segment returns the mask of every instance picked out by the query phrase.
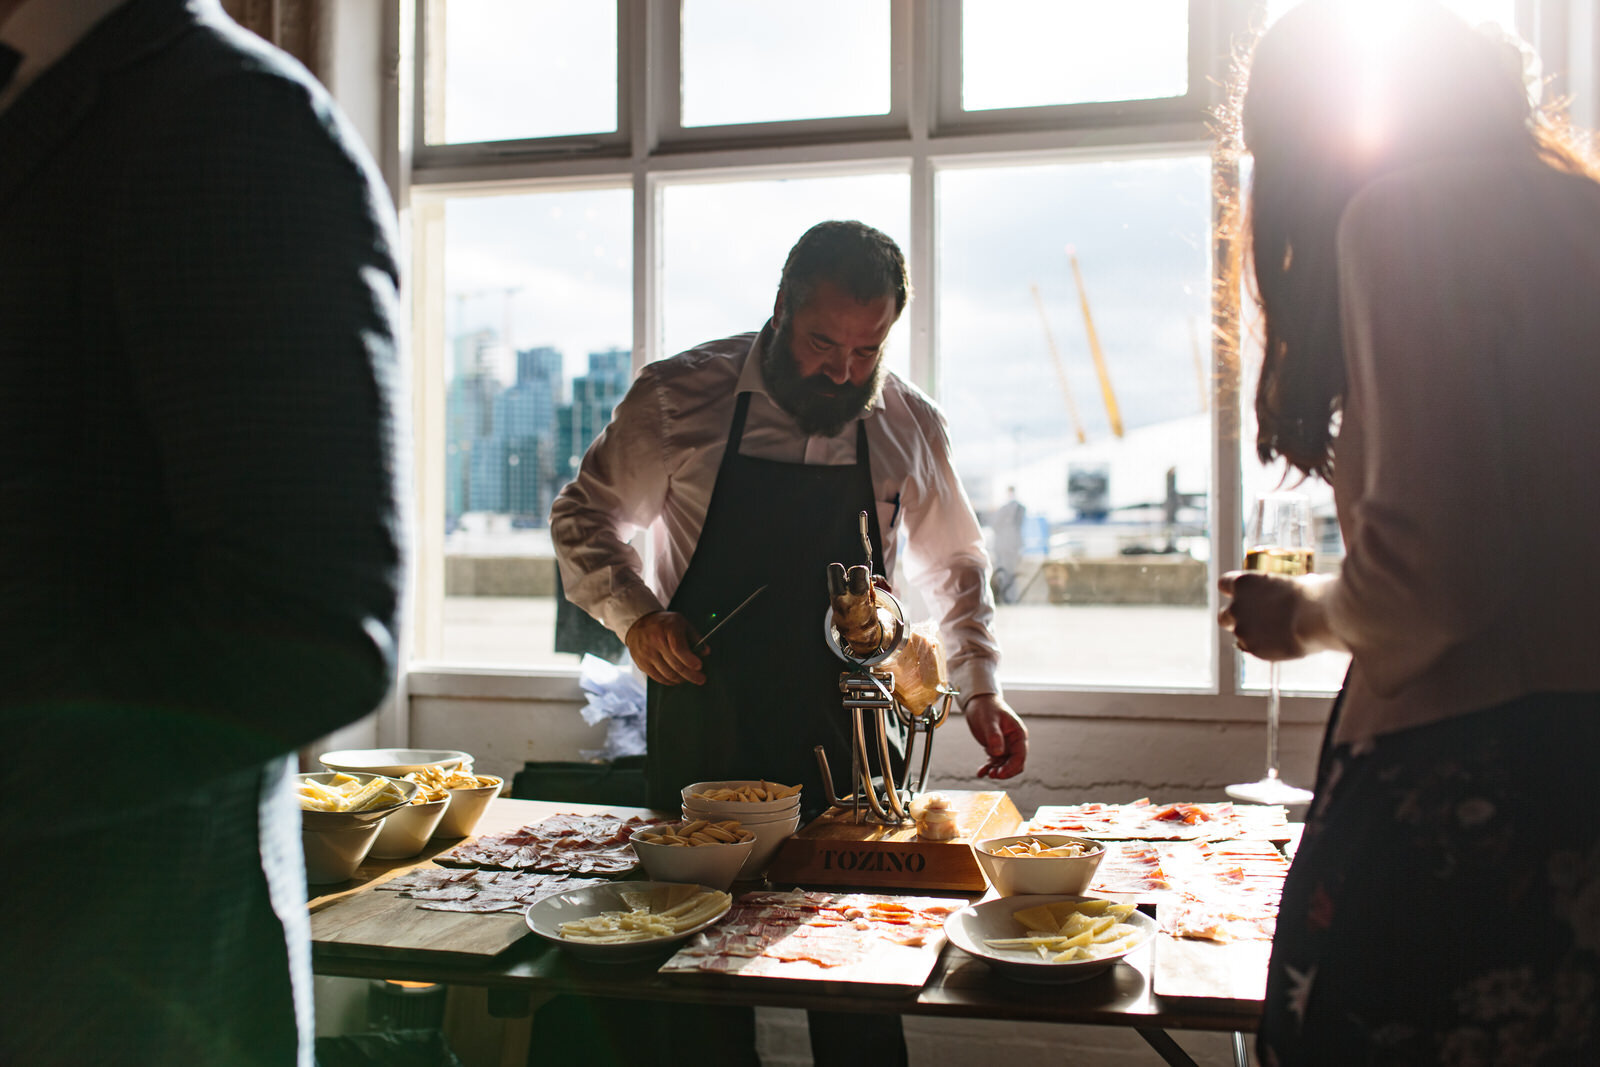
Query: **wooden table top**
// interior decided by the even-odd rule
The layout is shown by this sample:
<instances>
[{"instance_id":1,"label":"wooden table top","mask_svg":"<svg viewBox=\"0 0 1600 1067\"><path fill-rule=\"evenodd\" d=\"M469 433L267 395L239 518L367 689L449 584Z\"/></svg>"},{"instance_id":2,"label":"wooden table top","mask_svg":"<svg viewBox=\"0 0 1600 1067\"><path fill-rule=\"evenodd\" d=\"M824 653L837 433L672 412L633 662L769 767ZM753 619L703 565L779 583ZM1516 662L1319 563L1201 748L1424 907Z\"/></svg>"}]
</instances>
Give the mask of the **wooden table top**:
<instances>
[{"instance_id":1,"label":"wooden table top","mask_svg":"<svg viewBox=\"0 0 1600 1067\"><path fill-rule=\"evenodd\" d=\"M572 992L595 996L722 1004L744 1004L796 1008L1198 1030L1254 1031L1261 1004L1254 1000L1158 997L1153 991L1154 955L1161 943L1153 940L1099 976L1078 983L1039 985L1020 983L995 975L983 961L947 945L927 984L913 996L840 998L793 988L740 989L736 984L714 984L656 974L661 959L629 964L599 964L575 959L531 934L485 964L436 958L370 958L314 948L314 971L328 976L403 979L475 986L533 997ZM644 809L499 798L492 803L478 828L480 833L511 830L559 813L652 815ZM308 904L313 915L407 870L436 866L431 858L457 843L434 843L418 857L397 861L371 860L358 870L356 879L313 896Z\"/></svg>"}]
</instances>

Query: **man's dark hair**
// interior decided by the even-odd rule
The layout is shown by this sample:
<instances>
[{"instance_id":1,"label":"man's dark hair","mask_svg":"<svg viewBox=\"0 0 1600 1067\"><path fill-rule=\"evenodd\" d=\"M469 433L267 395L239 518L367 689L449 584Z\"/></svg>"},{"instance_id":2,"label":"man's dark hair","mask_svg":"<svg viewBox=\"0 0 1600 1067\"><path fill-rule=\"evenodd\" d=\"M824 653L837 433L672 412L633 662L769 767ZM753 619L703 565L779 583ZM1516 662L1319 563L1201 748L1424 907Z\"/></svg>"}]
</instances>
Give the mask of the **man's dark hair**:
<instances>
[{"instance_id":1,"label":"man's dark hair","mask_svg":"<svg viewBox=\"0 0 1600 1067\"><path fill-rule=\"evenodd\" d=\"M789 313L807 305L819 281L831 281L859 301L867 302L893 294L897 317L903 310L910 293L904 257L896 243L884 233L861 222L833 220L820 223L808 230L791 249L783 268L779 290Z\"/></svg>"}]
</instances>

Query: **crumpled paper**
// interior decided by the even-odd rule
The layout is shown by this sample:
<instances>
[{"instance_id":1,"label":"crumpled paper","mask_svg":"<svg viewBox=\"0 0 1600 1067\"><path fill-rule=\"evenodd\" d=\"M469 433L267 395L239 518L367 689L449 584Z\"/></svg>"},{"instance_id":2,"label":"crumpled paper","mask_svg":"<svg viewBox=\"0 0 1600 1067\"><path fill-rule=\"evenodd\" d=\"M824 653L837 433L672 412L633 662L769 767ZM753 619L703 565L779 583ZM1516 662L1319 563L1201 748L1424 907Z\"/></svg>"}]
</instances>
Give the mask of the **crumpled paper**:
<instances>
[{"instance_id":1,"label":"crumpled paper","mask_svg":"<svg viewBox=\"0 0 1600 1067\"><path fill-rule=\"evenodd\" d=\"M620 757L644 755L646 748L646 688L632 670L631 660L625 655L621 664L613 664L595 655L585 653L580 664L580 686L589 700L581 712L584 721L591 726L608 722L605 746L597 750L580 750L583 757L589 759L613 760Z\"/></svg>"}]
</instances>

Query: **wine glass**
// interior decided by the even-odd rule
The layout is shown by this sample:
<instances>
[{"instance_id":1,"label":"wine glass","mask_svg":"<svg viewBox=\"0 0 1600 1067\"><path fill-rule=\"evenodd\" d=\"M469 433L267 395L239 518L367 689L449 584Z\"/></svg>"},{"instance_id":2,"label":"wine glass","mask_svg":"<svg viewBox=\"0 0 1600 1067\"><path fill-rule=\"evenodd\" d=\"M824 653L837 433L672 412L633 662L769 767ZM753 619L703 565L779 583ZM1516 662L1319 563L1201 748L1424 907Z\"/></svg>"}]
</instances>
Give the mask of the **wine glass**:
<instances>
[{"instance_id":1,"label":"wine glass","mask_svg":"<svg viewBox=\"0 0 1600 1067\"><path fill-rule=\"evenodd\" d=\"M1313 533L1309 498L1300 492L1278 491L1263 495L1256 501L1245 544L1244 569L1288 576L1309 574L1313 564ZM1226 793L1234 799L1252 803L1290 805L1310 802L1313 793L1286 783L1279 776L1279 739L1280 705L1279 662L1269 663L1269 680L1267 710L1268 744L1265 776L1258 781L1226 786Z\"/></svg>"}]
</instances>

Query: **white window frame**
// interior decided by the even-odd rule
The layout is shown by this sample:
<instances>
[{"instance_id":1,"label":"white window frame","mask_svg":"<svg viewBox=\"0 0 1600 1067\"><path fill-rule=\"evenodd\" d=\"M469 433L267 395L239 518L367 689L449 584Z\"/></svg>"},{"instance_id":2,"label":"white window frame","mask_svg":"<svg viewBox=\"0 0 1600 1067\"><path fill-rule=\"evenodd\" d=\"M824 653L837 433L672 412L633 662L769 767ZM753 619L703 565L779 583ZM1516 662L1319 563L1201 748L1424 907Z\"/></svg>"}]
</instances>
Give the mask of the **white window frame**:
<instances>
[{"instance_id":1,"label":"white window frame","mask_svg":"<svg viewBox=\"0 0 1600 1067\"><path fill-rule=\"evenodd\" d=\"M633 191L633 371L662 355L659 280L651 267L659 260L660 187L674 181L902 170L911 177L908 264L919 291L908 311L911 379L929 390L937 378L934 177L939 167L1029 162L1069 162L1210 150L1211 136L1204 115L1226 84L1229 35L1252 18L1253 0L1191 0L1191 93L1176 99L962 113L951 92L933 93L935 65L960 54L960 0L891 0L894 72L890 115L684 130L677 117L677 7L668 0L618 0L619 131L613 138L562 138L469 145L424 145L421 135L426 0L404 0L396 17L399 42L411 41L416 101L409 113L414 130L404 183L412 208L417 560L412 631L416 654L406 669L406 689L412 696L538 702L579 698L575 670L501 670L446 665L427 659L437 640L443 584L443 442L442 349L428 352L444 298L439 278L426 275L430 247L437 253L439 197L628 185ZM1213 685L1179 689L1008 683L1006 697L1022 715L1261 723L1265 695L1240 689L1240 656L1218 629L1212 635ZM1214 374L1212 482L1209 488L1214 574L1239 566L1242 529L1239 384L1232 375ZM1592 66L1600 45L1600 0L1577 0L1588 9L1581 20L1534 18L1556 0L1519 0L1519 24L1539 26L1541 50ZM1285 693L1282 709L1285 724L1320 722L1327 714L1329 696Z\"/></svg>"}]
</instances>

